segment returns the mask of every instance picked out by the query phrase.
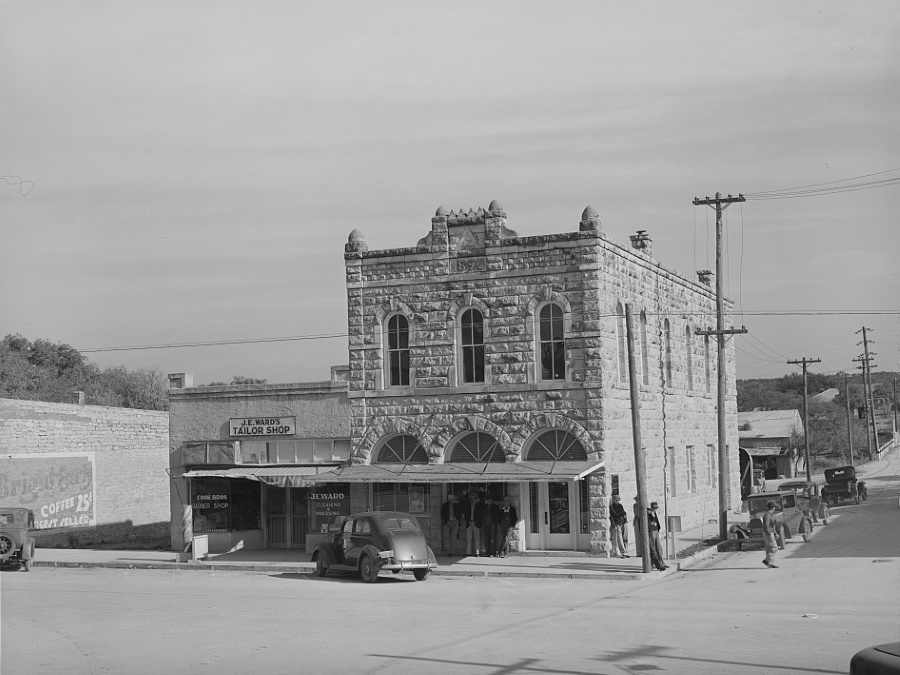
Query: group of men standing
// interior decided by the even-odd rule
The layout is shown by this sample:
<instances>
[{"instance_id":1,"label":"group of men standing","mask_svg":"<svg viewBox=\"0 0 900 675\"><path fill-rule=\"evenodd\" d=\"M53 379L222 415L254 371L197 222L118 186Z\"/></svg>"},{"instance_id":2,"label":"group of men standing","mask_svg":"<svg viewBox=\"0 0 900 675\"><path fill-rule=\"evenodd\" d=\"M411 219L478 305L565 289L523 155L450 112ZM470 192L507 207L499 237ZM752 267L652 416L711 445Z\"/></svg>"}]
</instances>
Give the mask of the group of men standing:
<instances>
[{"instance_id":1,"label":"group of men standing","mask_svg":"<svg viewBox=\"0 0 900 675\"><path fill-rule=\"evenodd\" d=\"M451 493L441 510L442 526L442 554L452 555L464 532L466 555L497 557L505 557L509 554L511 533L519 518L515 509L506 497L498 503L491 494L478 494L459 500Z\"/></svg>"},{"instance_id":2,"label":"group of men standing","mask_svg":"<svg viewBox=\"0 0 900 675\"><path fill-rule=\"evenodd\" d=\"M628 558L628 540L627 513L618 495L613 495L609 511L610 525L610 534L614 557ZM658 503L654 501L647 510L649 552L652 566L658 570L664 570L668 567L665 563L659 536L661 528L657 513L658 509ZM641 529L640 504L636 495L633 508L636 556L643 557L643 539Z\"/></svg>"}]
</instances>

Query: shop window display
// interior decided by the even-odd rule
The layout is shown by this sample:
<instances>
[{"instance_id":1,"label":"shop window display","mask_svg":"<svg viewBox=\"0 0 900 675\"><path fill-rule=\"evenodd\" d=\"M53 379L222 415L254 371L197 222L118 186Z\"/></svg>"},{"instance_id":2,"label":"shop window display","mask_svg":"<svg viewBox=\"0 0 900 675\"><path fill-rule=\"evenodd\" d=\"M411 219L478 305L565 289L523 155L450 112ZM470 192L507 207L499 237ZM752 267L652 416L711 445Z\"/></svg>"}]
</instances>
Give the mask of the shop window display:
<instances>
[{"instance_id":1,"label":"shop window display","mask_svg":"<svg viewBox=\"0 0 900 675\"><path fill-rule=\"evenodd\" d=\"M260 484L254 481L207 478L197 478L192 482L193 528L196 533L225 532L257 529L261 528L260 499Z\"/></svg>"}]
</instances>

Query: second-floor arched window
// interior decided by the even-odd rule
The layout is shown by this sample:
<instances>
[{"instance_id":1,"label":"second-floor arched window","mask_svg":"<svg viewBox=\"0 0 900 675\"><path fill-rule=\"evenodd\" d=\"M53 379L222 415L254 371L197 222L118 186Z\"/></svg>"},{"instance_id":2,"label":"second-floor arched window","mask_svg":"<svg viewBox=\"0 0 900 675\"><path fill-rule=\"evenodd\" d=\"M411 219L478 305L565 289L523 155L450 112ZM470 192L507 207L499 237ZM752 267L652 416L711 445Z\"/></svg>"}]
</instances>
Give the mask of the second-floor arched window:
<instances>
[{"instance_id":1,"label":"second-floor arched window","mask_svg":"<svg viewBox=\"0 0 900 675\"><path fill-rule=\"evenodd\" d=\"M463 312L460 323L461 367L463 383L483 383L485 379L484 336L484 320L480 311L470 307Z\"/></svg>"},{"instance_id":2,"label":"second-floor arched window","mask_svg":"<svg viewBox=\"0 0 900 675\"><path fill-rule=\"evenodd\" d=\"M539 312L539 354L541 371L540 380L565 380L565 349L563 311L559 305L553 304L546 304Z\"/></svg>"},{"instance_id":3,"label":"second-floor arched window","mask_svg":"<svg viewBox=\"0 0 900 675\"><path fill-rule=\"evenodd\" d=\"M407 318L399 313L390 317L387 324L387 352L388 384L393 387L406 386L410 385L410 361L409 338L409 326Z\"/></svg>"}]
</instances>

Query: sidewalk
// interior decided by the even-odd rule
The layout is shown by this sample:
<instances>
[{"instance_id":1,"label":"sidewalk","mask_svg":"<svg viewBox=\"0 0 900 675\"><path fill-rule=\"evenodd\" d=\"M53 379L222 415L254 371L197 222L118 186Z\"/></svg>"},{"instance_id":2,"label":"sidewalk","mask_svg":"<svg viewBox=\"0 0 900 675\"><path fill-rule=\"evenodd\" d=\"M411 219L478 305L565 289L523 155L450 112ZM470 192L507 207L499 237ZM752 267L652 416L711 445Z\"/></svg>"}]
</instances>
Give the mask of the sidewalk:
<instances>
[{"instance_id":1,"label":"sidewalk","mask_svg":"<svg viewBox=\"0 0 900 675\"><path fill-rule=\"evenodd\" d=\"M571 552L531 552L516 554L506 558L492 558L468 556L437 556L439 567L431 573L436 576L479 577L509 577L635 581L657 579L673 573L715 553L717 548L712 544L692 553L691 557L677 556L668 560L669 570L643 573L641 558L632 557L624 559L593 556ZM95 549L53 549L37 548L34 566L77 567L97 567L127 569L170 569L200 571L231 571L312 574L316 566L310 560L311 554L302 551L282 549L244 550L215 555L200 561L180 561L177 553L166 551L111 550ZM717 536L717 525L707 524L702 527L676 535L676 551L686 552L696 548L703 540Z\"/></svg>"}]
</instances>

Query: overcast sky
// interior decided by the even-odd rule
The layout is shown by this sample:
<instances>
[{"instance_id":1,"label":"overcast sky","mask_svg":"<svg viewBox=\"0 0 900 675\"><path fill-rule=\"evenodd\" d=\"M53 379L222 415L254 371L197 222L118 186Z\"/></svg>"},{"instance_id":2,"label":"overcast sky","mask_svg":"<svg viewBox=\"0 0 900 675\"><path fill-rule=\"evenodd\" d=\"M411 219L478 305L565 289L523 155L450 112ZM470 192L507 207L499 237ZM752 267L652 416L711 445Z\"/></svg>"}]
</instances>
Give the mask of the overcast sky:
<instances>
[{"instance_id":1,"label":"overcast sky","mask_svg":"<svg viewBox=\"0 0 900 675\"><path fill-rule=\"evenodd\" d=\"M686 276L714 267L714 211L690 202L716 192L748 194L879 174L850 184L900 178L900 50L900 11L896 2L643 3L559 2L128 2L7 0L0 5L0 176L0 332L64 342L80 349L341 334L347 331L343 246L354 227L362 232L370 249L412 246L426 234L436 207L467 208L502 202L512 229L525 236L576 230L584 206L597 207L607 236L623 243L639 228L652 234L655 258ZM791 199L749 200L726 210L727 290L750 334L737 338L739 378L773 377L800 371L786 360L821 357L813 372L854 372L861 326L872 327L878 370L900 370L899 186ZM346 337L222 346L85 353L98 365L157 366L165 372L193 372L196 384L248 375L283 383L329 379L329 366L348 362Z\"/></svg>"}]
</instances>

